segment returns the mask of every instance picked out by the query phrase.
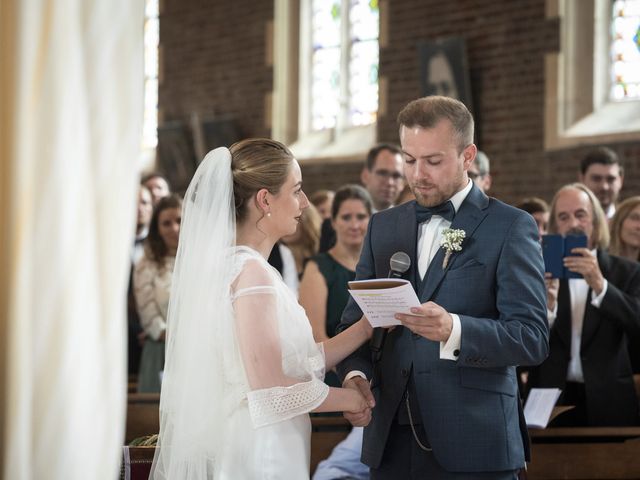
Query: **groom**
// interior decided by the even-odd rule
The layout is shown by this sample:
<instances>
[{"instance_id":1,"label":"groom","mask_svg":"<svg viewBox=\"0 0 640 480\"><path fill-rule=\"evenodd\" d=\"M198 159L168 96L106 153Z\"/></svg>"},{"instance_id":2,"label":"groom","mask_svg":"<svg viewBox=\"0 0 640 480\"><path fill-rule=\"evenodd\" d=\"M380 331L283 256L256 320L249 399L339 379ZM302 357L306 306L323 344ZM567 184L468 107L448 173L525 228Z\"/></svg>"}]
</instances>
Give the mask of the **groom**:
<instances>
[{"instance_id":1,"label":"groom","mask_svg":"<svg viewBox=\"0 0 640 480\"><path fill-rule=\"evenodd\" d=\"M346 387L357 389L376 402L374 410L346 416L355 426L369 423L364 433L362 461L371 467L371 479L424 478L451 479L514 479L529 457L528 436L518 394L515 365L539 365L548 354L548 334L543 266L536 225L529 215L483 194L466 175L478 151L473 142L474 121L462 102L441 96L430 96L410 102L398 115L405 176L417 200L372 216L357 270L357 279L387 277L390 257L396 252L406 252L411 258L411 267L402 276L411 281L422 304L409 315L396 315L403 325L388 331L379 359L373 363L369 346L365 346L338 365ZM357 305L350 299L338 328L345 328L363 316ZM440 245L443 238L449 239L449 251Z\"/></svg>"}]
</instances>

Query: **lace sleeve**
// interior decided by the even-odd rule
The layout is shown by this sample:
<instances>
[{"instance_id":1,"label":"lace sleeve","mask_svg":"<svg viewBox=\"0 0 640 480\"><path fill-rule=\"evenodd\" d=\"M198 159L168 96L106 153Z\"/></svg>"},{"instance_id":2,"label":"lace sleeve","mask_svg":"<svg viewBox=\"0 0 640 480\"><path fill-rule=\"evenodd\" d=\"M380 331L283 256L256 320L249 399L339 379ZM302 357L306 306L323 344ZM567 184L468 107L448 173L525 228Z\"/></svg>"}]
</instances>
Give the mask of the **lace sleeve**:
<instances>
[{"instance_id":1,"label":"lace sleeve","mask_svg":"<svg viewBox=\"0 0 640 480\"><path fill-rule=\"evenodd\" d=\"M253 260L246 263L236 282L233 295L238 343L250 391L247 396L253 424L257 427L288 419L313 410L323 402L328 393L328 386L311 372L304 378L294 378L286 374L283 369L281 334L278 319L278 298L273 276L258 262Z\"/></svg>"}]
</instances>

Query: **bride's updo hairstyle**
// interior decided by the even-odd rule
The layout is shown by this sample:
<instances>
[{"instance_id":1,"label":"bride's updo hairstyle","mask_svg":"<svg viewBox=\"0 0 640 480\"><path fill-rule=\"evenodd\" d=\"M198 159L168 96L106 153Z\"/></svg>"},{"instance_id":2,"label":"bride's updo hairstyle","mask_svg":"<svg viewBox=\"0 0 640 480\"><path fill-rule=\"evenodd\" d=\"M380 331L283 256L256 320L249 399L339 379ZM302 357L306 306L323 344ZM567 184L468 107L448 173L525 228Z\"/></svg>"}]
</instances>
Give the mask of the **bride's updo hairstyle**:
<instances>
[{"instance_id":1,"label":"bride's updo hairstyle","mask_svg":"<svg viewBox=\"0 0 640 480\"><path fill-rule=\"evenodd\" d=\"M233 188L235 204L235 214L236 222L240 223L245 220L248 214L247 204L260 189L265 188L272 194L277 194L286 180L290 170L294 157L290 150L283 144L273 140L256 138L239 141L229 148L232 157L231 166L233 177Z\"/></svg>"}]
</instances>

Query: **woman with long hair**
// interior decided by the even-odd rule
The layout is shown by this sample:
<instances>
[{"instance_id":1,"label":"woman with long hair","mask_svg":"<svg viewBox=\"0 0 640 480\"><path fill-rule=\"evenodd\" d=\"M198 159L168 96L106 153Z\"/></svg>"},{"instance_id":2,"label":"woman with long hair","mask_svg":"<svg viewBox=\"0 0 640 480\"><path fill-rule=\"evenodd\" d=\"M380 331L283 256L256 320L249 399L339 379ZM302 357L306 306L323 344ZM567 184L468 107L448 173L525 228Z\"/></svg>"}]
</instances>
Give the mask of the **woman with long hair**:
<instances>
[{"instance_id":1,"label":"woman with long hair","mask_svg":"<svg viewBox=\"0 0 640 480\"><path fill-rule=\"evenodd\" d=\"M141 325L145 334L145 339L141 355L138 379L138 393L160 392L160 372L164 369L165 351L165 339L167 323L167 316L172 277L180 231L182 201L180 197L174 194L160 199L154 210L145 242L144 255L136 265L133 280L135 297Z\"/></svg>"},{"instance_id":2,"label":"woman with long hair","mask_svg":"<svg viewBox=\"0 0 640 480\"><path fill-rule=\"evenodd\" d=\"M635 261L640 261L640 196L634 196L623 201L616 207L616 211L612 220L610 230L611 238L610 242L609 253Z\"/></svg>"},{"instance_id":3,"label":"woman with long hair","mask_svg":"<svg viewBox=\"0 0 640 480\"><path fill-rule=\"evenodd\" d=\"M299 278L301 277L307 260L317 253L320 245L320 231L322 223L322 218L315 207L310 203L308 207L303 211L298 228L294 233L283 238L283 242L291 251L295 260L297 274Z\"/></svg>"},{"instance_id":4,"label":"woman with long hair","mask_svg":"<svg viewBox=\"0 0 640 480\"><path fill-rule=\"evenodd\" d=\"M318 254L310 259L305 268L299 291L299 300L310 320L315 340L319 342L323 342L334 336L336 328L349 298L348 282L355 279L355 268L359 258L372 209L371 198L365 189L357 185L348 185L339 189L335 195L332 208L332 225L336 233L336 244L327 252ZM340 385L338 379L334 372L328 372L325 380L330 385Z\"/></svg>"}]
</instances>

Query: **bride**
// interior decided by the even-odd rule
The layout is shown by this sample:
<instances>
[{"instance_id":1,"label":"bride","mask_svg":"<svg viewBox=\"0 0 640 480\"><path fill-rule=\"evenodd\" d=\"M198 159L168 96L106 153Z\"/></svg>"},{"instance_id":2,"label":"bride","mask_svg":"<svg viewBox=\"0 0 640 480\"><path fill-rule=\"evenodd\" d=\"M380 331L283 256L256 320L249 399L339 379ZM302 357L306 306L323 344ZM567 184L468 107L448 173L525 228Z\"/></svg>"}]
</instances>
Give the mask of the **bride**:
<instances>
[{"instance_id":1,"label":"bride","mask_svg":"<svg viewBox=\"0 0 640 480\"><path fill-rule=\"evenodd\" d=\"M276 271L266 261L273 246L282 237L294 233L308 201L302 189L300 167L289 150L278 142L265 139L248 139L210 152L198 168L185 195L180 240L174 272L168 316L166 360L160 402L161 423L158 448L152 469L152 479L297 479L309 477L311 427L308 412L347 411L370 419L372 406L355 390L329 387L323 383L323 374L369 339L372 331L364 318L345 331L321 344L315 344L307 317Z\"/></svg>"}]
</instances>

